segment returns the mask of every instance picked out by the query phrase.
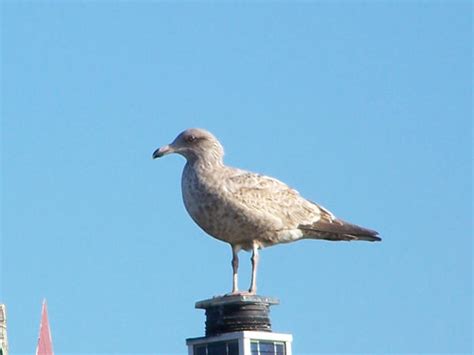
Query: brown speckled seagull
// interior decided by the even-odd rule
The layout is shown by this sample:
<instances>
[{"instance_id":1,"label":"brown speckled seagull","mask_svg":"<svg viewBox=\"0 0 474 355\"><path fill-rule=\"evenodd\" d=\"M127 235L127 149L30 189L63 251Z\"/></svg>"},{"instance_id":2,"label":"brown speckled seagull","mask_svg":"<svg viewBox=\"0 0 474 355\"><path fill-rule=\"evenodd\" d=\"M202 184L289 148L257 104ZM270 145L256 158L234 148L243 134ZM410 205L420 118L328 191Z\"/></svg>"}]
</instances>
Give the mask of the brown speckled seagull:
<instances>
[{"instance_id":1,"label":"brown speckled seagull","mask_svg":"<svg viewBox=\"0 0 474 355\"><path fill-rule=\"evenodd\" d=\"M274 178L226 166L223 162L224 151L222 146L214 136L206 130L193 128L186 130L177 136L173 142L156 150L153 154L154 159L174 152L185 157L187 161L182 174L182 195L186 209L194 221L208 234L231 245L232 249L233 286L232 294L247 293L238 291L238 252L242 249L252 252L252 274L249 294L256 294L256 276L259 257L258 250L265 247L281 243L287 243L302 239L320 239L332 241L381 241L377 232L344 221L335 217L331 212L319 205L303 198L298 192Z\"/></svg>"}]
</instances>

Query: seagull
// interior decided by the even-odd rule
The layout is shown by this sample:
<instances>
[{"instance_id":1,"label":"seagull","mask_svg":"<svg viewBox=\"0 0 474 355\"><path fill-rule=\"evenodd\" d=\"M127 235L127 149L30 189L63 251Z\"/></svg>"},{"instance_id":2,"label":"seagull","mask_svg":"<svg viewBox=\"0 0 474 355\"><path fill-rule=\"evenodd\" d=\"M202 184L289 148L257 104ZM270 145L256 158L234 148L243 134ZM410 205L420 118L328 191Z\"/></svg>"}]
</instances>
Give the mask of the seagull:
<instances>
[{"instance_id":1,"label":"seagull","mask_svg":"<svg viewBox=\"0 0 474 355\"><path fill-rule=\"evenodd\" d=\"M231 295L240 294L257 294L257 269L259 261L259 249L278 244L291 242L303 239L316 239L332 241L381 241L378 232L343 221L324 207L302 197L298 192L275 178L223 165L224 149L214 135L204 129L192 128L182 132L169 144L156 149L153 154L153 159L174 153L181 155L186 159L181 181L182 195L185 207L192 219L209 235L219 240L229 243L232 249L232 268L233 274ZM240 250L251 251L252 274L249 291L240 292L238 286L238 273L239 261L238 254Z\"/></svg>"}]
</instances>

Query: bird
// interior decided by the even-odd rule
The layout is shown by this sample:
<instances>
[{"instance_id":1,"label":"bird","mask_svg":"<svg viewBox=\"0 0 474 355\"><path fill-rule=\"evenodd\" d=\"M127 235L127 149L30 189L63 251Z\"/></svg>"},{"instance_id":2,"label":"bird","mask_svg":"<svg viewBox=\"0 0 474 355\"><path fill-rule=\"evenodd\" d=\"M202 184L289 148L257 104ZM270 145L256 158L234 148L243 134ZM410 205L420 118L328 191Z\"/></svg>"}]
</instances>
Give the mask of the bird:
<instances>
[{"instance_id":1,"label":"bird","mask_svg":"<svg viewBox=\"0 0 474 355\"><path fill-rule=\"evenodd\" d=\"M257 270L259 262L259 250L273 245L292 242L304 239L315 239L331 241L382 241L376 231L350 223L338 218L326 208L301 196L297 191L275 178L225 165L223 160L224 150L218 139L206 129L192 128L183 131L169 144L156 149L152 154L153 160L173 153L183 156L186 160L181 179L182 196L185 208L196 224L212 237L230 244L232 251L232 290L229 295L255 295L257 291ZM240 291L238 285L239 250L252 251L251 260L252 267L249 291Z\"/></svg>"}]
</instances>

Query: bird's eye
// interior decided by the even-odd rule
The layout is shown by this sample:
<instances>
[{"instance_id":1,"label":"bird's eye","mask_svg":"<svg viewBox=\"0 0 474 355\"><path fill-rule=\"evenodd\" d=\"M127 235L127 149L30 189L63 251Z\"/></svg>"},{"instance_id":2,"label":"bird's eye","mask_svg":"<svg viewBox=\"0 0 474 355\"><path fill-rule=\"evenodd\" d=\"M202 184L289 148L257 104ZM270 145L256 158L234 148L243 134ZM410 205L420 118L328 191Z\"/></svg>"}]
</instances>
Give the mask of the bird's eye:
<instances>
[{"instance_id":1,"label":"bird's eye","mask_svg":"<svg viewBox=\"0 0 474 355\"><path fill-rule=\"evenodd\" d=\"M186 142L191 143L197 140L196 136L192 135L187 136L185 138Z\"/></svg>"}]
</instances>

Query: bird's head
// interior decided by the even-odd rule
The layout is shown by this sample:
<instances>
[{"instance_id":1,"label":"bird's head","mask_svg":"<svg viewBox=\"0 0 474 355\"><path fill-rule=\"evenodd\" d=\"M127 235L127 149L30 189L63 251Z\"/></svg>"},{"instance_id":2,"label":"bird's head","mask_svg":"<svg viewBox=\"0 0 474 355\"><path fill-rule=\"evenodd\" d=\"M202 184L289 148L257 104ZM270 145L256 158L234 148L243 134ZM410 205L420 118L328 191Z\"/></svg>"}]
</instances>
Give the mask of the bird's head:
<instances>
[{"instance_id":1,"label":"bird's head","mask_svg":"<svg viewBox=\"0 0 474 355\"><path fill-rule=\"evenodd\" d=\"M153 158L156 159L168 154L175 153L182 155L189 161L204 160L210 163L215 162L222 163L222 159L224 154L223 147L215 137L209 132L203 129L192 128L184 131L177 136L172 143L159 148L153 153Z\"/></svg>"}]
</instances>

